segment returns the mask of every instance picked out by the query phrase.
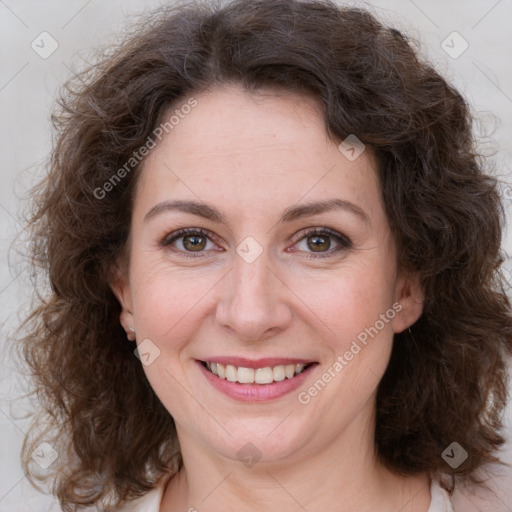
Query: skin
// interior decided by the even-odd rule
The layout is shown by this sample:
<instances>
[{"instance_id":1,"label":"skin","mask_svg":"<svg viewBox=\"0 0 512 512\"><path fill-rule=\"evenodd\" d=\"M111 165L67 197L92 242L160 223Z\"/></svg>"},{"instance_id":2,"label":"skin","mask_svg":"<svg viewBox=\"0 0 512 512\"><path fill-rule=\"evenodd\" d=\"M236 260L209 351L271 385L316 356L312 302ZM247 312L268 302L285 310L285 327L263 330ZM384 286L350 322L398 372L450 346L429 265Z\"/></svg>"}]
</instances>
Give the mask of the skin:
<instances>
[{"instance_id":1,"label":"skin","mask_svg":"<svg viewBox=\"0 0 512 512\"><path fill-rule=\"evenodd\" d=\"M410 327L422 313L423 296L416 277L398 272L396 252L382 200L373 158L368 149L352 163L327 136L321 111L315 101L292 93L267 90L250 94L236 85L225 85L194 96L198 104L147 156L136 187L129 244L129 265L120 263L120 272L111 286L122 306L121 321L127 332L134 327L138 344L149 338L161 354L144 369L152 388L175 420L185 468L167 484L160 510L168 512L193 508L201 511L252 510L312 511L339 510L362 511L427 512L430 501L428 476L404 477L393 474L377 461L373 439L376 389L388 363L394 334ZM300 389L268 402L239 402L214 389L199 370L196 360L211 360L224 355L256 359L264 357L294 357L319 362ZM357 335L373 324L396 303L403 309L307 404L298 403L297 394L307 389L347 350ZM336 198L351 202L367 213L369 223L345 209L321 213L286 222L278 222L284 210L294 205ZM144 216L159 202L178 199L203 202L218 208L226 218L222 223L184 212L164 211L145 221ZM197 252L179 238L166 247L161 241L180 228L202 228L213 235ZM351 239L352 247L343 247L331 236L318 253L312 247L316 236L304 233L305 229L327 227ZM236 253L237 246L250 235L264 251L250 264ZM250 441L259 450L262 459L249 468L236 455Z\"/></svg>"}]
</instances>

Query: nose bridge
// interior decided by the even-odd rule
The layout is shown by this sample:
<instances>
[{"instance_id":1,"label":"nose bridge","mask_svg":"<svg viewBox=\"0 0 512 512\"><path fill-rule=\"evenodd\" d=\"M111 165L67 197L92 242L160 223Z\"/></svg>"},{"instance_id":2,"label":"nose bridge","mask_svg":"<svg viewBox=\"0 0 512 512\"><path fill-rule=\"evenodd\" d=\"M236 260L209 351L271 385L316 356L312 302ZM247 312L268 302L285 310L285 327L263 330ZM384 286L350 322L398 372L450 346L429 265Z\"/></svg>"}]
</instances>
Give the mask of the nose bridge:
<instances>
[{"instance_id":1,"label":"nose bridge","mask_svg":"<svg viewBox=\"0 0 512 512\"><path fill-rule=\"evenodd\" d=\"M257 258L252 261L237 254L234 260L232 270L224 288L222 296L217 309L217 320L219 324L231 330L239 339L256 341L268 335L270 331L275 332L285 327L291 316L286 305L282 301L282 284L271 267L268 255L264 250Z\"/></svg>"},{"instance_id":2,"label":"nose bridge","mask_svg":"<svg viewBox=\"0 0 512 512\"><path fill-rule=\"evenodd\" d=\"M268 257L261 255L255 261L249 262L240 257L235 260L233 271L234 285L235 291L239 301L251 303L257 307L267 307L269 302L272 298L269 293L271 288L270 277L277 278L270 272Z\"/></svg>"}]
</instances>

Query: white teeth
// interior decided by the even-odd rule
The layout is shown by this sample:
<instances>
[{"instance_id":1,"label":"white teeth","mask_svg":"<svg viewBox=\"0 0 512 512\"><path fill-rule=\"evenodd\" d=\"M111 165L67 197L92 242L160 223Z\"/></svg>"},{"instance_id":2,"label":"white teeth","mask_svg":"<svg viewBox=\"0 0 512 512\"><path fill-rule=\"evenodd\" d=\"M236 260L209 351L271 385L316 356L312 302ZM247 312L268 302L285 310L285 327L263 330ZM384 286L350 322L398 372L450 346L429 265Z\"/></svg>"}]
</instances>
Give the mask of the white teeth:
<instances>
[{"instance_id":1,"label":"white teeth","mask_svg":"<svg viewBox=\"0 0 512 512\"><path fill-rule=\"evenodd\" d=\"M250 368L239 367L238 372L237 379L239 383L254 383L255 379L255 373L254 369Z\"/></svg>"},{"instance_id":2,"label":"white teeth","mask_svg":"<svg viewBox=\"0 0 512 512\"><path fill-rule=\"evenodd\" d=\"M285 378L285 369L284 365L278 365L273 368L273 380L276 381L283 381Z\"/></svg>"},{"instance_id":3,"label":"white teeth","mask_svg":"<svg viewBox=\"0 0 512 512\"><path fill-rule=\"evenodd\" d=\"M260 384L268 384L272 382L273 382L273 371L271 367L267 367L263 368L259 368L255 370L255 383Z\"/></svg>"},{"instance_id":4,"label":"white teeth","mask_svg":"<svg viewBox=\"0 0 512 512\"><path fill-rule=\"evenodd\" d=\"M222 379L243 384L269 384L273 382L278 382L286 379L290 379L299 374L304 370L305 364L278 365L274 367L267 367L255 369L242 367L236 367L232 365L225 365L213 362L207 362L206 366L212 373Z\"/></svg>"},{"instance_id":5,"label":"white teeth","mask_svg":"<svg viewBox=\"0 0 512 512\"><path fill-rule=\"evenodd\" d=\"M227 365L226 367L225 376L226 380L230 381L231 382L236 382L237 380L237 368L231 365Z\"/></svg>"}]
</instances>

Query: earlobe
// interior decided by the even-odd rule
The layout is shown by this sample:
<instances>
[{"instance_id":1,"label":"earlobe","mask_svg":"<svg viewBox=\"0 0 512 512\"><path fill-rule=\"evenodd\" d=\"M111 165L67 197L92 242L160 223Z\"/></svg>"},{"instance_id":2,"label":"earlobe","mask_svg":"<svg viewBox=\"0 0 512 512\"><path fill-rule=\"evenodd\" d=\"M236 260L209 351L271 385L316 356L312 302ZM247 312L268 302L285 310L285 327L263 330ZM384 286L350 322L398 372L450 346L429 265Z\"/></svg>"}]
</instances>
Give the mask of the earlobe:
<instances>
[{"instance_id":1,"label":"earlobe","mask_svg":"<svg viewBox=\"0 0 512 512\"><path fill-rule=\"evenodd\" d=\"M117 272L113 279L110 283L110 287L117 299L121 307L120 320L121 324L126 332L129 339L134 339L134 332L133 327L134 323L131 293L131 289L129 281L123 272Z\"/></svg>"},{"instance_id":2,"label":"earlobe","mask_svg":"<svg viewBox=\"0 0 512 512\"><path fill-rule=\"evenodd\" d=\"M423 312L424 294L420 283L419 276L415 274L409 274L400 277L397 282L396 293L396 301L400 304L402 308L399 314L393 319L393 329L395 333L399 333L405 330L415 323L419 319Z\"/></svg>"}]
</instances>

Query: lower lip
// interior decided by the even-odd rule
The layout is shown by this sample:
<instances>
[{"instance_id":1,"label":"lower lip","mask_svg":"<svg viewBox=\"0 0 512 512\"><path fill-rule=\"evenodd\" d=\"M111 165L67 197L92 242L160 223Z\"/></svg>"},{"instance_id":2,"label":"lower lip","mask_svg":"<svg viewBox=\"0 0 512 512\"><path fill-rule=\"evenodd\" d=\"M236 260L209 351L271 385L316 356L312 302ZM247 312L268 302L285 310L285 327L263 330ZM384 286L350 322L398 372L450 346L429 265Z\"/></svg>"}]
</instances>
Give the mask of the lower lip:
<instances>
[{"instance_id":1,"label":"lower lip","mask_svg":"<svg viewBox=\"0 0 512 512\"><path fill-rule=\"evenodd\" d=\"M243 384L222 379L212 373L203 366L202 362L197 361L200 370L208 381L217 389L226 395L237 400L250 402L251 401L267 401L279 398L297 389L307 378L317 364L312 364L301 373L293 378L267 384Z\"/></svg>"}]
</instances>

